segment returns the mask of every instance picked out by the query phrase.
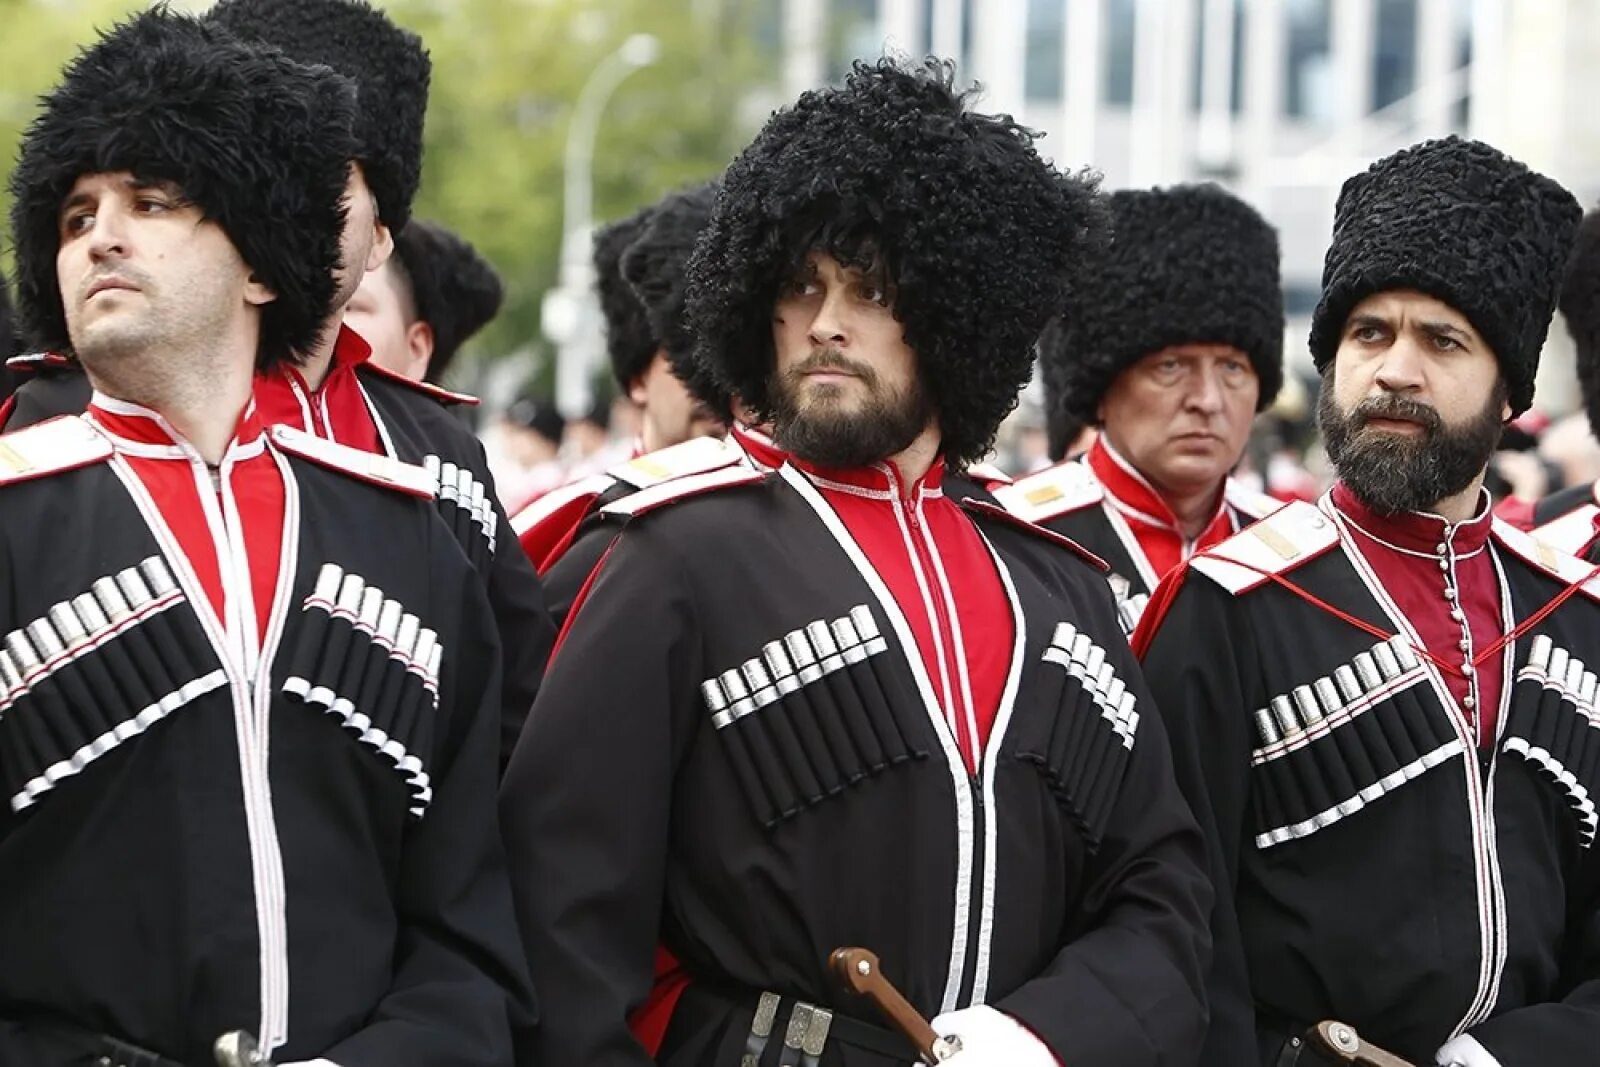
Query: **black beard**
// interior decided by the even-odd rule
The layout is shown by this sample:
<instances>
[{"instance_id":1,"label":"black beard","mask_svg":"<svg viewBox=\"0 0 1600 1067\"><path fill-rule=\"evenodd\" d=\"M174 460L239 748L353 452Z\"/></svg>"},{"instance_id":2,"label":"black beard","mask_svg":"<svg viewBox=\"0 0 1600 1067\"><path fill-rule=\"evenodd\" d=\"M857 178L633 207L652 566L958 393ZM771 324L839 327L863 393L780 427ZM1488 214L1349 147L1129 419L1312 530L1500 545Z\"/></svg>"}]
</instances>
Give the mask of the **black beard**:
<instances>
[{"instance_id":1,"label":"black beard","mask_svg":"<svg viewBox=\"0 0 1600 1067\"><path fill-rule=\"evenodd\" d=\"M870 367L831 352L818 352L782 375L775 371L767 387L771 404L772 436L782 449L808 462L825 467L859 467L882 461L907 449L928 424L934 410L919 378L904 392L886 390ZM802 408L800 391L805 374L831 366L856 375L868 391L868 400L856 411L845 411L827 397L817 398Z\"/></svg>"},{"instance_id":2,"label":"black beard","mask_svg":"<svg viewBox=\"0 0 1600 1067\"><path fill-rule=\"evenodd\" d=\"M1319 397L1318 418L1328 456L1340 478L1361 501L1379 515L1430 511L1440 501L1464 491L1484 470L1502 436L1501 410L1505 400L1503 388L1496 390L1482 411L1459 426L1446 426L1434 407L1391 394L1362 401L1347 413L1340 409L1332 394L1332 380L1325 378ZM1414 437L1364 432L1368 421L1377 418L1407 419L1420 425L1423 431Z\"/></svg>"}]
</instances>

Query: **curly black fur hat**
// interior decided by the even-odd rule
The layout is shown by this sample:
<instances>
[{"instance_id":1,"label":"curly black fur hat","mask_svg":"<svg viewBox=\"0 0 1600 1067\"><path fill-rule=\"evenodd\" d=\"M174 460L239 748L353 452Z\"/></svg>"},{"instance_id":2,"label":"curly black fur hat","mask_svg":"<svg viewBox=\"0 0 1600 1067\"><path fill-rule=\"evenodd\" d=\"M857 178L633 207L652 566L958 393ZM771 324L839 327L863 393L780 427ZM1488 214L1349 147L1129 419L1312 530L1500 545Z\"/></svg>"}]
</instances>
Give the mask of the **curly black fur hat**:
<instances>
[{"instance_id":1,"label":"curly black fur hat","mask_svg":"<svg viewBox=\"0 0 1600 1067\"><path fill-rule=\"evenodd\" d=\"M706 376L694 374L693 341L684 321L686 290L685 268L700 235L708 223L721 186L714 181L666 196L649 211L641 231L622 253L620 272L642 307L654 346L664 349L675 374L688 385L695 396L726 417L728 413L728 400Z\"/></svg>"},{"instance_id":2,"label":"curly black fur hat","mask_svg":"<svg viewBox=\"0 0 1600 1067\"><path fill-rule=\"evenodd\" d=\"M1565 278L1559 304L1567 329L1575 344L1577 373L1584 406L1592 432L1600 438L1600 210L1591 210L1582 220Z\"/></svg>"},{"instance_id":3,"label":"curly black fur hat","mask_svg":"<svg viewBox=\"0 0 1600 1067\"><path fill-rule=\"evenodd\" d=\"M18 353L21 344L20 335L15 323L7 286L4 276L0 274L0 363Z\"/></svg>"},{"instance_id":4,"label":"curly black fur hat","mask_svg":"<svg viewBox=\"0 0 1600 1067\"><path fill-rule=\"evenodd\" d=\"M396 238L396 263L409 283L417 318L431 325L435 345L425 379L431 382L441 381L462 344L496 316L503 302L504 288L500 276L469 242L437 223L414 218Z\"/></svg>"},{"instance_id":5,"label":"curly black fur hat","mask_svg":"<svg viewBox=\"0 0 1600 1067\"><path fill-rule=\"evenodd\" d=\"M876 248L897 292L894 308L939 414L944 452L954 464L981 457L1030 375L1034 343L1049 317L1065 306L1086 260L1093 260L1106 225L1094 178L1065 176L1039 158L1033 135L1006 116L987 116L966 109L968 94L954 90L952 64L928 59L917 70L883 60L856 64L842 88L806 92L793 107L777 112L726 172L712 218L688 266L687 317L698 369L761 414L770 414L768 381L774 360L770 318L774 299L820 223L845 219Z\"/></svg>"},{"instance_id":6,"label":"curly black fur hat","mask_svg":"<svg viewBox=\"0 0 1600 1067\"><path fill-rule=\"evenodd\" d=\"M358 158L377 200L380 219L396 234L407 225L421 175L424 122L431 76L431 60L419 36L400 27L363 0L221 0L206 16L247 40L264 42L279 48L298 62L325 65L353 79L358 86L359 106L356 129L359 147L353 158Z\"/></svg>"},{"instance_id":7,"label":"curly black fur hat","mask_svg":"<svg viewBox=\"0 0 1600 1067\"><path fill-rule=\"evenodd\" d=\"M650 205L625 218L600 228L595 234L593 244L593 263L596 274L596 285L604 323L608 354L614 378L625 394L632 382L646 371L660 345L651 327L646 308L622 273L622 260L629 246L645 232L656 205Z\"/></svg>"},{"instance_id":8,"label":"curly black fur hat","mask_svg":"<svg viewBox=\"0 0 1600 1067\"><path fill-rule=\"evenodd\" d=\"M1039 352L1051 419L1066 417L1078 425L1096 422L1099 404L1114 378L1148 353L1181 343L1217 343L1235 346L1247 354L1259 378L1258 412L1271 404L1281 387L1284 320L1276 231L1252 207L1214 184L1117 191L1108 198L1113 230L1111 244L1057 323L1040 338Z\"/></svg>"},{"instance_id":9,"label":"curly black fur hat","mask_svg":"<svg viewBox=\"0 0 1600 1067\"><path fill-rule=\"evenodd\" d=\"M264 367L313 349L332 310L344 212L342 201L354 144L355 97L350 81L324 68L302 66L275 50L241 43L219 27L157 7L120 24L74 58L24 136L11 182L18 302L30 342L49 351L72 354L56 270L59 208L79 175L126 171L144 179L170 181L226 233L246 263L278 296L262 312L258 364Z\"/></svg>"},{"instance_id":10,"label":"curly black fur hat","mask_svg":"<svg viewBox=\"0 0 1600 1067\"><path fill-rule=\"evenodd\" d=\"M1488 145L1454 137L1414 145L1377 162L1345 182L1337 202L1332 240L1325 259L1322 296L1311 323L1310 350L1319 372L1333 362L1350 309L1369 295L1391 289L1414 289L1446 302L1466 316L1495 352L1507 384L1510 406L1517 415L1531 406L1535 374L1582 211L1570 191Z\"/></svg>"}]
</instances>

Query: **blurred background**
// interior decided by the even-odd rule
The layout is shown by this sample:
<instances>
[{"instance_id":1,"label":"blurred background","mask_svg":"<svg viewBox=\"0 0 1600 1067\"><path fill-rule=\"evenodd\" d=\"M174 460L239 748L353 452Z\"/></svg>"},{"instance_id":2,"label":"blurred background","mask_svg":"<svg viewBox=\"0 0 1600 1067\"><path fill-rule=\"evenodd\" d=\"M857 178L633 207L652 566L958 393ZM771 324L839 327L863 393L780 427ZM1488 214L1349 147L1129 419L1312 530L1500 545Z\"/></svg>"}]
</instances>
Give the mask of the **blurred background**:
<instances>
[{"instance_id":1,"label":"blurred background","mask_svg":"<svg viewBox=\"0 0 1600 1067\"><path fill-rule=\"evenodd\" d=\"M1408 143L1453 132L1483 139L1566 184L1589 207L1600 197L1600 3L1595 0L394 0L377 4L425 39L435 62L424 177L416 215L441 221L475 243L506 279L506 306L452 370L450 385L483 395L489 421L527 396L565 417L558 461L577 468L595 448L618 448L631 434L627 401L612 398L588 256L592 230L674 189L715 175L771 112L806 89L838 80L852 61L891 50L956 58L963 79L983 84L982 108L1012 113L1045 135L1040 150L1063 169L1094 168L1111 188L1215 179L1252 203L1280 229L1291 383L1247 461L1261 478L1276 460L1317 469L1309 421L1315 384L1305 343L1335 198L1344 178ZM93 30L144 4L120 0L0 0L0 177L6 177L36 98ZM1545 352L1531 439L1580 406L1568 338L1558 322ZM998 461L1015 472L1038 464L1043 418L1032 389L1003 433ZM1585 424L1568 435L1592 444ZM208 0L173 5L203 10Z\"/></svg>"}]
</instances>

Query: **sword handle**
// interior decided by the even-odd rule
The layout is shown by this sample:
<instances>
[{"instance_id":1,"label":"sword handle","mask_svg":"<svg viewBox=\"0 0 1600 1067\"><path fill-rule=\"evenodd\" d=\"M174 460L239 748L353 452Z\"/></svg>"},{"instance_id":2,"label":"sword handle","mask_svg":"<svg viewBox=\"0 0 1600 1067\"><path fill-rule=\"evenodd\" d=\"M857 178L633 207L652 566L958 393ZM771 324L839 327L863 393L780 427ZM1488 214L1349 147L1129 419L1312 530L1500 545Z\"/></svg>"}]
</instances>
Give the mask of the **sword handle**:
<instances>
[{"instance_id":1,"label":"sword handle","mask_svg":"<svg viewBox=\"0 0 1600 1067\"><path fill-rule=\"evenodd\" d=\"M261 1052L254 1036L244 1031L230 1031L220 1036L214 1043L213 1050L218 1067L273 1067L270 1059Z\"/></svg>"},{"instance_id":2,"label":"sword handle","mask_svg":"<svg viewBox=\"0 0 1600 1067\"><path fill-rule=\"evenodd\" d=\"M846 990L870 999L892 1026L912 1043L924 1064L935 1065L948 1059L961 1049L957 1040L940 1037L929 1024L882 973L878 956L869 950L857 947L837 948L830 956L829 965L835 977Z\"/></svg>"},{"instance_id":3,"label":"sword handle","mask_svg":"<svg viewBox=\"0 0 1600 1067\"><path fill-rule=\"evenodd\" d=\"M1411 1063L1363 1040L1353 1026L1334 1020L1325 1020L1315 1025L1308 1033L1308 1040L1343 1063L1359 1067L1415 1067Z\"/></svg>"}]
</instances>

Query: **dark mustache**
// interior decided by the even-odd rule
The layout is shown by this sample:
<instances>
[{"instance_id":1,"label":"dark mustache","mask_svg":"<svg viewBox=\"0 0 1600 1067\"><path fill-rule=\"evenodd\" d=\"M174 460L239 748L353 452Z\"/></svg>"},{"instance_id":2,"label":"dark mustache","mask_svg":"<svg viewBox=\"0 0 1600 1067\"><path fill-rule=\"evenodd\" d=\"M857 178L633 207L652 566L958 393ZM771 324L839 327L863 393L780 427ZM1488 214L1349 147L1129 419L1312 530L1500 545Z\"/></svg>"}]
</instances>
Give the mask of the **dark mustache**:
<instances>
[{"instance_id":1,"label":"dark mustache","mask_svg":"<svg viewBox=\"0 0 1600 1067\"><path fill-rule=\"evenodd\" d=\"M1386 396L1367 399L1358 404L1351 414L1351 420L1358 428L1375 419L1391 419L1409 421L1419 424L1431 433L1443 428L1442 418L1431 405L1397 396Z\"/></svg>"},{"instance_id":2,"label":"dark mustache","mask_svg":"<svg viewBox=\"0 0 1600 1067\"><path fill-rule=\"evenodd\" d=\"M874 371L865 364L849 359L835 349L820 349L815 351L803 361L790 369L786 376L792 381L797 381L805 375L819 371L835 370L854 375L870 386L876 383L877 377Z\"/></svg>"}]
</instances>

